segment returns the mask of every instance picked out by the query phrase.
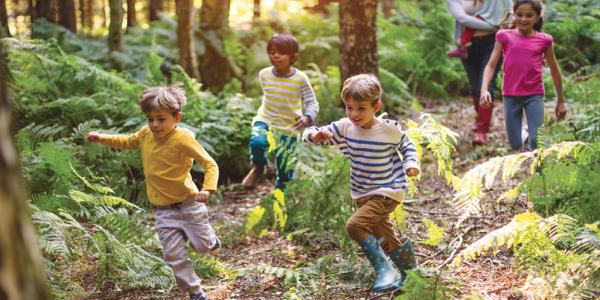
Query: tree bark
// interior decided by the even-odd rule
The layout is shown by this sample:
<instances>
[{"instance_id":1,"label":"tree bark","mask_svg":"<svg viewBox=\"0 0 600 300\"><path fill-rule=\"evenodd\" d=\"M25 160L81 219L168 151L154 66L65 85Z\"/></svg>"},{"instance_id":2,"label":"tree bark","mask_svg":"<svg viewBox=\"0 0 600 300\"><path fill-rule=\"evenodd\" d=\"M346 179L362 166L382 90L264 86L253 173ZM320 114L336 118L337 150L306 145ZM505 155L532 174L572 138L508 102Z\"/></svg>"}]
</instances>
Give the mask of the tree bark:
<instances>
[{"instance_id":1,"label":"tree bark","mask_svg":"<svg viewBox=\"0 0 600 300\"><path fill-rule=\"evenodd\" d=\"M74 0L60 0L59 3L59 14L60 16L59 21L60 25L61 25L73 32L76 32L76 20L75 5Z\"/></svg>"},{"instance_id":2,"label":"tree bark","mask_svg":"<svg viewBox=\"0 0 600 300\"><path fill-rule=\"evenodd\" d=\"M11 36L8 25L8 17L7 13L5 0L0 0L0 38L6 37L10 37Z\"/></svg>"},{"instance_id":3,"label":"tree bark","mask_svg":"<svg viewBox=\"0 0 600 300\"><path fill-rule=\"evenodd\" d=\"M261 15L261 0L254 0L253 3L253 16L252 20L255 22L259 20Z\"/></svg>"},{"instance_id":4,"label":"tree bark","mask_svg":"<svg viewBox=\"0 0 600 300\"><path fill-rule=\"evenodd\" d=\"M0 186L0 279L0 299L51 299L42 265L40 252L30 218L24 184L20 169L18 154L15 149L11 132L11 111L7 88L8 70L6 52L2 41L0 39L0 146Z\"/></svg>"},{"instance_id":5,"label":"tree bark","mask_svg":"<svg viewBox=\"0 0 600 300\"><path fill-rule=\"evenodd\" d=\"M340 65L342 81L354 75L364 73L371 73L378 76L376 28L377 0L340 0L339 9L340 31L341 46L340 49Z\"/></svg>"},{"instance_id":6,"label":"tree bark","mask_svg":"<svg viewBox=\"0 0 600 300\"><path fill-rule=\"evenodd\" d=\"M82 29L85 28L89 29L90 31L93 30L94 25L93 21L94 13L94 0L80 0L81 25Z\"/></svg>"},{"instance_id":7,"label":"tree bark","mask_svg":"<svg viewBox=\"0 0 600 300\"><path fill-rule=\"evenodd\" d=\"M232 79L234 74L233 69L224 48L224 38L228 30L228 20L230 5L230 0L203 0L200 14L200 34L205 46L205 51L200 62L200 73L201 81L204 87L210 89L213 93L217 93L223 90L224 86Z\"/></svg>"},{"instance_id":8,"label":"tree bark","mask_svg":"<svg viewBox=\"0 0 600 300\"><path fill-rule=\"evenodd\" d=\"M136 8L136 1L134 0L127 0L127 27L134 27L138 26L137 22L136 11L135 6Z\"/></svg>"},{"instance_id":9,"label":"tree bark","mask_svg":"<svg viewBox=\"0 0 600 300\"><path fill-rule=\"evenodd\" d=\"M177 37L179 52L179 63L190 77L198 78L198 66L196 53L194 45L193 25L193 17L194 13L193 2L192 0L178 0L176 3L176 13L178 20Z\"/></svg>"},{"instance_id":10,"label":"tree bark","mask_svg":"<svg viewBox=\"0 0 600 300\"><path fill-rule=\"evenodd\" d=\"M124 69L123 62L119 59L115 57L115 54L122 52L123 48L122 43L122 25L124 12L123 5L123 0L109 0L110 18L108 41L108 44L110 55L109 69L114 69L120 71Z\"/></svg>"},{"instance_id":11,"label":"tree bark","mask_svg":"<svg viewBox=\"0 0 600 300\"><path fill-rule=\"evenodd\" d=\"M394 7L394 1L392 0L382 0L382 12L385 19L387 19L392 16L392 11Z\"/></svg>"},{"instance_id":12,"label":"tree bark","mask_svg":"<svg viewBox=\"0 0 600 300\"><path fill-rule=\"evenodd\" d=\"M163 1L161 0L150 0L149 9L149 21L155 21L160 19L158 13L164 10Z\"/></svg>"}]
</instances>

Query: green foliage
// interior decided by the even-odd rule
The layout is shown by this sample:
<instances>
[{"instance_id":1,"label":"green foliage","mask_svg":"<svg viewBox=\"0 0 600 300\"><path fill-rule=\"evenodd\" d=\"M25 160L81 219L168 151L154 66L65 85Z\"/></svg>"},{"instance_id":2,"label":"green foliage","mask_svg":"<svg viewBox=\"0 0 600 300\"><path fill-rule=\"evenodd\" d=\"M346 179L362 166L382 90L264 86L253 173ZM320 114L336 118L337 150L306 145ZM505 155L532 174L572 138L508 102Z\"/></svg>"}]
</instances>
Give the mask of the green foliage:
<instances>
[{"instance_id":1,"label":"green foliage","mask_svg":"<svg viewBox=\"0 0 600 300\"><path fill-rule=\"evenodd\" d=\"M444 300L455 299L453 296L453 290L456 285L456 283L442 277L440 273L436 271L430 274L424 270L420 271L409 270L405 272L409 275L408 276L402 287L403 292L401 295L394 297L394 300L426 299L435 299Z\"/></svg>"},{"instance_id":2,"label":"green foliage","mask_svg":"<svg viewBox=\"0 0 600 300\"><path fill-rule=\"evenodd\" d=\"M483 186L488 189L495 185L499 176L505 184L512 178L519 178L523 181L522 176L540 176L542 181L534 181L525 185L517 184L516 188L510 190L499 199L515 199L525 186L530 187L533 192L537 191L541 188L547 196L554 188L557 193L580 193L585 185L582 180L589 180L582 177L566 179L560 182L569 183L568 186L550 188L544 182L548 180L545 169L559 161L575 161L579 165L585 168L597 165L600 153L598 144L588 144L580 142L564 142L545 148L541 148L533 152L527 152L509 155L502 157L495 157L472 168L461 178L457 178L454 183L455 193L453 200L462 214L457 224L459 225L471 215L480 211L480 203L483 196L482 191ZM562 180L564 174L554 173L549 169L550 175L557 180ZM595 176L600 176L595 170L585 173ZM541 168L541 174L537 174L536 169ZM542 187L538 187L541 182ZM556 194L551 196L556 197Z\"/></svg>"},{"instance_id":3,"label":"green foliage","mask_svg":"<svg viewBox=\"0 0 600 300\"><path fill-rule=\"evenodd\" d=\"M421 243L433 246L438 246L444 237L445 233L444 228L439 226L436 223L424 217L422 219L425 226L427 230L428 238L424 241Z\"/></svg>"},{"instance_id":4,"label":"green foliage","mask_svg":"<svg viewBox=\"0 0 600 300\"><path fill-rule=\"evenodd\" d=\"M528 276L525 284L522 288L526 295L552 299L579 299L595 298L600 292L597 287L600 282L600 235L592 229L597 228L598 222L582 227L578 227L575 220L565 215L555 215L545 219L534 213L527 212L515 216L510 223L488 234L465 249L455 258L454 265L460 264L463 259L470 259L489 251L495 251L504 246L514 251L515 262Z\"/></svg>"}]
</instances>

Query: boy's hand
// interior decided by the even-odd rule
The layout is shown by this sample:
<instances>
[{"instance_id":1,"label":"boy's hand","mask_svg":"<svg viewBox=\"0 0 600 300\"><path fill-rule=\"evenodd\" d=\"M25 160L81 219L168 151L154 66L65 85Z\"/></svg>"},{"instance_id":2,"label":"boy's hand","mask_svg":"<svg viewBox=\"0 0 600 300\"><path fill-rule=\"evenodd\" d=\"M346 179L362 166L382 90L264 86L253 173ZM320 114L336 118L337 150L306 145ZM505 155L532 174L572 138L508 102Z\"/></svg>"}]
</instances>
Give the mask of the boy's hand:
<instances>
[{"instance_id":1,"label":"boy's hand","mask_svg":"<svg viewBox=\"0 0 600 300\"><path fill-rule=\"evenodd\" d=\"M567 113L567 109L564 103L565 102L557 102L555 110L555 113L558 120L560 120L564 119Z\"/></svg>"},{"instance_id":2,"label":"boy's hand","mask_svg":"<svg viewBox=\"0 0 600 300\"><path fill-rule=\"evenodd\" d=\"M420 172L419 169L415 168L410 168L406 170L406 175L410 177L413 177L419 175Z\"/></svg>"},{"instance_id":3,"label":"boy's hand","mask_svg":"<svg viewBox=\"0 0 600 300\"><path fill-rule=\"evenodd\" d=\"M334 134L328 131L320 131L310 135L309 138L312 142L319 142L328 141L333 135Z\"/></svg>"},{"instance_id":4,"label":"boy's hand","mask_svg":"<svg viewBox=\"0 0 600 300\"><path fill-rule=\"evenodd\" d=\"M93 142L99 142L101 139L101 135L99 133L92 131L87 134L87 140Z\"/></svg>"},{"instance_id":5,"label":"boy's hand","mask_svg":"<svg viewBox=\"0 0 600 300\"><path fill-rule=\"evenodd\" d=\"M203 190L197 194L195 195L195 199L197 202L206 203L207 203L211 192Z\"/></svg>"},{"instance_id":6,"label":"boy's hand","mask_svg":"<svg viewBox=\"0 0 600 300\"><path fill-rule=\"evenodd\" d=\"M302 129L309 125L311 121L309 116L303 116L301 117L296 118L296 121L293 126L295 128L298 130Z\"/></svg>"},{"instance_id":7,"label":"boy's hand","mask_svg":"<svg viewBox=\"0 0 600 300\"><path fill-rule=\"evenodd\" d=\"M492 98L489 92L489 91L486 90L481 92L481 95L479 100L480 104L483 108L488 108L490 107L492 102Z\"/></svg>"}]
</instances>

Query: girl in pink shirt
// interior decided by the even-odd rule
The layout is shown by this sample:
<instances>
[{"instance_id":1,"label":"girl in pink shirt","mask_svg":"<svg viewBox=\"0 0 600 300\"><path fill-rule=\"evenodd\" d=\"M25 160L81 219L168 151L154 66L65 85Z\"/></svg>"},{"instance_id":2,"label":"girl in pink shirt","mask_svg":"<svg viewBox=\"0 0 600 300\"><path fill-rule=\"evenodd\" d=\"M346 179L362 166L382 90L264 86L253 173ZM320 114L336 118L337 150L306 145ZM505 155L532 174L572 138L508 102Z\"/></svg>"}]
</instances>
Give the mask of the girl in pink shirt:
<instances>
[{"instance_id":1,"label":"girl in pink shirt","mask_svg":"<svg viewBox=\"0 0 600 300\"><path fill-rule=\"evenodd\" d=\"M541 32L543 24L543 19L542 15L543 5L540 0L516 0L513 6L514 17L514 23L511 29L499 31L496 36L496 42L490 59L485 69L481 89L480 105L485 106L491 105L491 96L487 89L501 54L503 55L503 84L502 91L504 103L505 124L510 145L513 150L521 149L523 145L523 140L521 132L523 110L526 114L530 135L528 149L535 149L537 145L537 130L544 122L544 86L542 78L542 66L545 59L550 69L557 96L555 112L558 119L564 118L567 111L564 102L561 74L554 53L552 36Z\"/></svg>"}]
</instances>

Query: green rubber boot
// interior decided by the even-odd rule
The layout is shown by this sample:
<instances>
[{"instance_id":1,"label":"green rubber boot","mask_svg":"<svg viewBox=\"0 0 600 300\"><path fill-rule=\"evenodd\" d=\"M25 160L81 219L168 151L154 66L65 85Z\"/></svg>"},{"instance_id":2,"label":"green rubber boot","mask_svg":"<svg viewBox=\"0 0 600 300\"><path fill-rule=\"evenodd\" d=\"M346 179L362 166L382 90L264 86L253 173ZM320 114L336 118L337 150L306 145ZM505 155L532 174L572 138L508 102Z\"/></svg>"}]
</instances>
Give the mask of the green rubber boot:
<instances>
[{"instance_id":1,"label":"green rubber boot","mask_svg":"<svg viewBox=\"0 0 600 300\"><path fill-rule=\"evenodd\" d=\"M407 275L405 271L410 269L417 268L417 263L416 258L413 249L413 245L411 240L407 237L405 241L401 246L387 254L400 272L402 278L401 281L402 282L406 279Z\"/></svg>"},{"instance_id":2,"label":"green rubber boot","mask_svg":"<svg viewBox=\"0 0 600 300\"><path fill-rule=\"evenodd\" d=\"M373 287L373 292L383 292L397 289L401 287L402 279L394 268L387 259L384 252L373 235L369 235L368 237L359 243L373 267L376 275Z\"/></svg>"}]
</instances>

